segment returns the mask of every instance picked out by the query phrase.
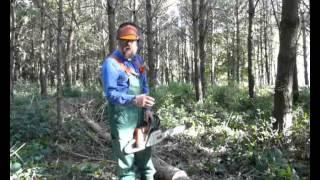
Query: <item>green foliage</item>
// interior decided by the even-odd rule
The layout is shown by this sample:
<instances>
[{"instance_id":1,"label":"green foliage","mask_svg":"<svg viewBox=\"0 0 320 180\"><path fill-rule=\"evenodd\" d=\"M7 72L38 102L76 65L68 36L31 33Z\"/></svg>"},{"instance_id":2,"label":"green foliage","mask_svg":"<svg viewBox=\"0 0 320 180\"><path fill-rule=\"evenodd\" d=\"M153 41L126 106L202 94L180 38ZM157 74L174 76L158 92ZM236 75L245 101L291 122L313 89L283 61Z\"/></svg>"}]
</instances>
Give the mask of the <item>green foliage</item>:
<instances>
[{"instance_id":1,"label":"green foliage","mask_svg":"<svg viewBox=\"0 0 320 180\"><path fill-rule=\"evenodd\" d=\"M257 90L255 98L250 99L246 88L242 88L223 86L215 86L209 87L205 98L203 104L196 103L194 99L189 98L195 94L189 92L184 96L180 94L179 98L175 97L177 89L181 89L178 84L168 86L169 87L161 86L152 95L162 100L157 101L157 112L161 119L161 122L164 127L173 127L179 124L189 122L194 126L188 132L188 136L194 137L192 141L195 145L200 143L202 145L209 148L213 148L219 151L222 149L232 148L234 152L230 152L227 156L240 163L248 163L243 166L252 168L257 177L269 179L295 179L297 175L296 168L296 164L288 163L288 151L283 149L285 140L283 134L279 133L273 129L273 124L276 120L272 117L273 105L273 90L269 87L262 88ZM300 101L294 111L294 122L292 138L297 149L302 149L297 153L304 153L305 159L308 155L308 147L305 142L309 143L309 111L307 110L308 92L301 92ZM213 162L205 162L203 171L220 173L218 168L221 164ZM304 173L306 166L301 166L299 173L307 177L308 173ZM190 169L190 172L195 173L196 169Z\"/></svg>"},{"instance_id":2,"label":"green foliage","mask_svg":"<svg viewBox=\"0 0 320 180\"><path fill-rule=\"evenodd\" d=\"M221 178L227 178L224 174L236 174L244 172L243 167L253 173L252 178L273 179L294 179L299 175L303 179L309 176L308 166L310 139L310 126L309 121L310 117L309 106L309 93L307 89L302 89L298 103L294 106L293 117L292 138L293 155L289 154L288 145L284 143L284 136L273 129L272 125L275 119L271 117L273 108L273 96L271 88L264 88L256 90L256 96L253 100L248 97L246 88L239 87L215 86L209 87L203 103L196 103L192 86L187 84L172 83L167 86L161 86L151 91L151 96L156 97L156 105L154 109L161 120L162 129L174 127L181 124L190 123L194 126L187 131L189 147L202 147L193 151L197 152L206 148L206 153L213 152L209 157L212 159L197 162L196 168L189 168L188 172L193 174L200 173L214 174ZM16 91L16 98L11 108L10 119L10 143L17 145L26 142L26 146L21 149L18 153L10 158L10 173L12 178L21 179L30 179L32 175L38 178L75 178L80 179L101 178L105 172L106 163L85 161L56 163L48 161L50 157L60 152L51 145L54 132L50 123L54 117L55 101L50 102L51 98L43 99L39 96L38 90L35 86L31 91L26 91L22 86L18 86L20 91ZM60 138L58 143L71 144L70 151L83 151L91 153L97 148L97 144L92 139L85 124L81 123L78 117L66 118L61 130L66 138ZM64 91L65 101L72 103L80 98L93 100L90 106L93 110L89 116L97 119L105 101L101 89L97 86L92 86L88 88L76 87ZM244 179L252 176L248 175Z\"/></svg>"},{"instance_id":3,"label":"green foliage","mask_svg":"<svg viewBox=\"0 0 320 180\"><path fill-rule=\"evenodd\" d=\"M284 156L280 149L276 148L266 148L268 149L257 150L253 153L250 159L253 164L258 172L265 178L269 178L274 179L274 178L281 179L296 179L296 175L295 171L288 162L287 160Z\"/></svg>"},{"instance_id":4,"label":"green foliage","mask_svg":"<svg viewBox=\"0 0 320 180\"><path fill-rule=\"evenodd\" d=\"M81 86L77 86L70 88L64 88L63 91L63 96L65 97L69 97L73 98L82 97L95 98L100 99L98 98L103 98L103 94L102 89L100 86L96 85L85 88L86 87Z\"/></svg>"},{"instance_id":5,"label":"green foliage","mask_svg":"<svg viewBox=\"0 0 320 180\"><path fill-rule=\"evenodd\" d=\"M10 136L11 146L14 141L16 143L29 141L35 139L47 136L50 134L51 130L49 126L49 122L52 117L52 111L53 105L46 100L41 100L37 97L33 98L23 97L16 97L14 103L11 108L10 117Z\"/></svg>"},{"instance_id":6,"label":"green foliage","mask_svg":"<svg viewBox=\"0 0 320 180\"><path fill-rule=\"evenodd\" d=\"M168 106L172 104L176 107L179 107L183 105L187 105L192 103L195 102L195 96L193 90L192 85L188 84L175 83L171 83L167 86L160 86L154 89L151 89L151 91L150 95L154 97L156 99L156 103L154 109L158 109L161 106Z\"/></svg>"}]
</instances>

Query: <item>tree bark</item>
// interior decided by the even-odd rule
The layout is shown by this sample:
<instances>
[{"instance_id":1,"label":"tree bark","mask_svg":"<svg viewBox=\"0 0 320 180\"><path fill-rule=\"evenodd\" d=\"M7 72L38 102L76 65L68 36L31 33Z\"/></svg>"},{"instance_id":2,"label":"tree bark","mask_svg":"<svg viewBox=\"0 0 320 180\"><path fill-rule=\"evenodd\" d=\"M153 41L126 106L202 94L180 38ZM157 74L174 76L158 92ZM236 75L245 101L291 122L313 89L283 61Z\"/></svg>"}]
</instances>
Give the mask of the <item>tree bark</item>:
<instances>
[{"instance_id":1,"label":"tree bark","mask_svg":"<svg viewBox=\"0 0 320 180\"><path fill-rule=\"evenodd\" d=\"M235 71L234 69L235 74L235 78L237 82L238 84L240 80L240 73L239 75L240 71L240 34L239 23L240 25L239 18L239 0L236 0L236 12L235 10L236 16L236 54Z\"/></svg>"},{"instance_id":2,"label":"tree bark","mask_svg":"<svg viewBox=\"0 0 320 180\"><path fill-rule=\"evenodd\" d=\"M15 5L16 1L14 0L10 0L10 104L14 103L13 102L14 96L13 90L14 86L14 61L15 43L15 30L16 26L15 24L16 18Z\"/></svg>"},{"instance_id":3,"label":"tree bark","mask_svg":"<svg viewBox=\"0 0 320 180\"><path fill-rule=\"evenodd\" d=\"M67 50L65 64L65 71L64 69L65 77L65 86L67 89L71 89L72 81L73 83L74 79L72 79L72 71L71 64L73 52L74 36L74 17L75 19L74 12L74 0L72 0L71 3L71 17L70 26L68 32Z\"/></svg>"},{"instance_id":4,"label":"tree bark","mask_svg":"<svg viewBox=\"0 0 320 180\"><path fill-rule=\"evenodd\" d=\"M254 81L254 77L252 71L252 23L254 16L254 11L253 0L249 0L249 12L248 10L249 16L248 34L248 80L249 94L250 98L254 98L254 86L255 82Z\"/></svg>"},{"instance_id":5,"label":"tree bark","mask_svg":"<svg viewBox=\"0 0 320 180\"><path fill-rule=\"evenodd\" d=\"M200 69L198 55L199 46L198 35L199 23L199 19L198 6L199 8L198 1L196 0L192 0L192 14L193 30L193 34L194 52L194 70L195 68L194 82L196 93L196 99L198 102L202 102L203 100L202 88L201 79Z\"/></svg>"},{"instance_id":6,"label":"tree bark","mask_svg":"<svg viewBox=\"0 0 320 180\"><path fill-rule=\"evenodd\" d=\"M148 63L149 69L148 73L149 79L149 83L150 87L154 87L156 84L155 67L154 51L153 46L153 42L152 21L152 17L151 11L152 13L151 0L146 0L146 15L147 33L147 41Z\"/></svg>"},{"instance_id":7,"label":"tree bark","mask_svg":"<svg viewBox=\"0 0 320 180\"><path fill-rule=\"evenodd\" d=\"M115 1L113 0L107 0L107 6L108 20L109 38L109 53L112 53L116 48L116 38L115 21Z\"/></svg>"},{"instance_id":8,"label":"tree bark","mask_svg":"<svg viewBox=\"0 0 320 180\"><path fill-rule=\"evenodd\" d=\"M61 114L62 98L62 91L61 72L61 64L63 64L62 45L62 36L61 36L63 24L63 0L59 0L59 5L58 20L58 24L57 43L57 118L58 128L60 128L63 122L63 119Z\"/></svg>"},{"instance_id":9,"label":"tree bark","mask_svg":"<svg viewBox=\"0 0 320 180\"><path fill-rule=\"evenodd\" d=\"M266 2L263 0L264 12L264 41L265 61L265 66L267 79L267 83L269 86L270 82L270 73L269 69L268 54L268 45L267 47L268 41L267 31L268 23L268 18L269 18L267 13L268 11L268 2Z\"/></svg>"},{"instance_id":10,"label":"tree bark","mask_svg":"<svg viewBox=\"0 0 320 180\"><path fill-rule=\"evenodd\" d=\"M155 179L164 180L188 180L190 179L185 171L179 169L175 167L168 164L157 156L153 156L152 159L154 166L156 170Z\"/></svg>"},{"instance_id":11,"label":"tree bark","mask_svg":"<svg viewBox=\"0 0 320 180\"><path fill-rule=\"evenodd\" d=\"M274 128L277 129L285 135L290 135L290 128L292 125L292 89L294 72L294 68L296 56L296 47L297 31L299 23L298 8L299 0L282 0L282 11L280 27L280 46L278 58L278 64L276 82L274 100L274 117L276 118L276 122L274 124Z\"/></svg>"},{"instance_id":12,"label":"tree bark","mask_svg":"<svg viewBox=\"0 0 320 180\"><path fill-rule=\"evenodd\" d=\"M43 62L45 61L45 24L44 9L45 4L44 0L41 0L40 9L40 36L41 40L40 47L40 55L39 62L40 74L39 73L40 80L41 97L46 97L48 96L47 89L47 76L45 65L47 63Z\"/></svg>"},{"instance_id":13,"label":"tree bark","mask_svg":"<svg viewBox=\"0 0 320 180\"><path fill-rule=\"evenodd\" d=\"M200 87L202 88L198 88L202 91L202 95L201 99L206 96L206 83L205 70L206 54L205 47L207 32L207 19L206 14L208 10L206 7L208 6L207 0L200 0L199 9L199 32L200 30L199 37L199 48L200 66L200 80L201 78Z\"/></svg>"},{"instance_id":14,"label":"tree bark","mask_svg":"<svg viewBox=\"0 0 320 180\"><path fill-rule=\"evenodd\" d=\"M306 39L306 28L305 21L304 12L301 12L302 24L301 28L302 26L303 42L303 51L304 67L304 75L305 85L309 85L308 68L307 56Z\"/></svg>"},{"instance_id":15,"label":"tree bark","mask_svg":"<svg viewBox=\"0 0 320 180\"><path fill-rule=\"evenodd\" d=\"M293 90L293 104L296 104L299 98L299 91L298 80L297 63L295 58L294 68L293 77L293 88L292 86Z\"/></svg>"}]
</instances>

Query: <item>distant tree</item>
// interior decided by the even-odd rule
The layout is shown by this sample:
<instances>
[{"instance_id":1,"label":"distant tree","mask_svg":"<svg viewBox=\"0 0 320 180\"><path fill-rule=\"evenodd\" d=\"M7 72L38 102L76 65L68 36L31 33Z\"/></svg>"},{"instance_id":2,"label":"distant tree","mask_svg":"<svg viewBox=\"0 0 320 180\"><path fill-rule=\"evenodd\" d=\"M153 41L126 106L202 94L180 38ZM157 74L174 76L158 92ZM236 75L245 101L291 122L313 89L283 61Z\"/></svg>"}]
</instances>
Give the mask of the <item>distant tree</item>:
<instances>
[{"instance_id":1,"label":"distant tree","mask_svg":"<svg viewBox=\"0 0 320 180\"><path fill-rule=\"evenodd\" d=\"M10 105L13 101L14 96L13 92L14 84L14 63L15 45L15 40L16 20L16 12L15 8L16 2L15 0L10 0Z\"/></svg>"},{"instance_id":2,"label":"distant tree","mask_svg":"<svg viewBox=\"0 0 320 180\"><path fill-rule=\"evenodd\" d=\"M250 98L253 98L254 96L254 77L252 71L252 23L254 16L255 6L254 8L253 0L249 0L249 11L248 9L249 17L248 34L248 80L249 94Z\"/></svg>"},{"instance_id":3,"label":"distant tree","mask_svg":"<svg viewBox=\"0 0 320 180\"><path fill-rule=\"evenodd\" d=\"M107 7L108 19L109 39L109 53L112 53L116 48L116 32L115 25L116 27L115 18L115 10L116 4L115 0L107 0Z\"/></svg>"},{"instance_id":4,"label":"distant tree","mask_svg":"<svg viewBox=\"0 0 320 180\"><path fill-rule=\"evenodd\" d=\"M62 89L61 70L61 65L63 64L62 45L62 36L63 18L63 0L59 0L58 22L57 37L57 79L57 119L58 127L61 127L63 120L61 113L62 101Z\"/></svg>"}]
</instances>

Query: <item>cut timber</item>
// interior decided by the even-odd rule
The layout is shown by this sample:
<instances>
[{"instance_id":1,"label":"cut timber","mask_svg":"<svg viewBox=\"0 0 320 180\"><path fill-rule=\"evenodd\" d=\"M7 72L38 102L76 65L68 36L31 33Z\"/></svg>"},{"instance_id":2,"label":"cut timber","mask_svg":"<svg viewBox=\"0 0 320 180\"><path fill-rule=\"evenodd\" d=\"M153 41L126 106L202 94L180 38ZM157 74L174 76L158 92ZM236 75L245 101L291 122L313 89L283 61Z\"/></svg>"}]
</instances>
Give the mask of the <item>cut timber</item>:
<instances>
[{"instance_id":1,"label":"cut timber","mask_svg":"<svg viewBox=\"0 0 320 180\"><path fill-rule=\"evenodd\" d=\"M158 157L154 156L153 155L152 160L157 172L155 175L155 179L164 180L190 180L186 172L168 164L164 161Z\"/></svg>"},{"instance_id":2,"label":"cut timber","mask_svg":"<svg viewBox=\"0 0 320 180\"><path fill-rule=\"evenodd\" d=\"M155 168L157 172L155 175L155 179L162 180L190 180L186 172L168 164L164 161L159 158L160 157L152 156L152 160ZM94 121L90 119L80 110L80 114L81 116L84 120L94 131L98 133L99 137L100 136L107 141L111 142L111 136L105 131L104 131L102 127Z\"/></svg>"},{"instance_id":3,"label":"cut timber","mask_svg":"<svg viewBox=\"0 0 320 180\"><path fill-rule=\"evenodd\" d=\"M82 111L82 109L80 109L80 116L84 119L84 123L85 121L94 131L98 133L98 135L107 141L111 142L111 136L105 131L104 131L102 127L94 121L88 118Z\"/></svg>"}]
</instances>

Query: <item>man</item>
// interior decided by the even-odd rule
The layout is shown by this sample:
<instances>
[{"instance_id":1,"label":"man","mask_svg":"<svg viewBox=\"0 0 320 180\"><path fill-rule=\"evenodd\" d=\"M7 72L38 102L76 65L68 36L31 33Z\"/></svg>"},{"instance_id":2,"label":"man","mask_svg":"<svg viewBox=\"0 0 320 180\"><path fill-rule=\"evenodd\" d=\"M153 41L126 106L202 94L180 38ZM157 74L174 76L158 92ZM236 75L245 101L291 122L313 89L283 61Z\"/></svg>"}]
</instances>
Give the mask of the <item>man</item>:
<instances>
[{"instance_id":1,"label":"man","mask_svg":"<svg viewBox=\"0 0 320 180\"><path fill-rule=\"evenodd\" d=\"M145 119L153 118L150 109L154 104L154 98L147 95L149 91L145 69L143 65L143 61L142 57L136 54L138 50L139 30L136 24L127 22L120 25L117 32L118 45L118 49L105 59L102 68L102 76L105 95L109 103L108 110L108 121L110 122L112 142L112 149L115 160L117 163L117 172L120 180L135 180L135 166L137 167L137 171L140 175L141 179L152 180L155 173L155 169L151 159L151 148L146 148L145 150L132 154L126 154L122 151L125 146L133 137L134 129L142 125Z\"/></svg>"}]
</instances>

